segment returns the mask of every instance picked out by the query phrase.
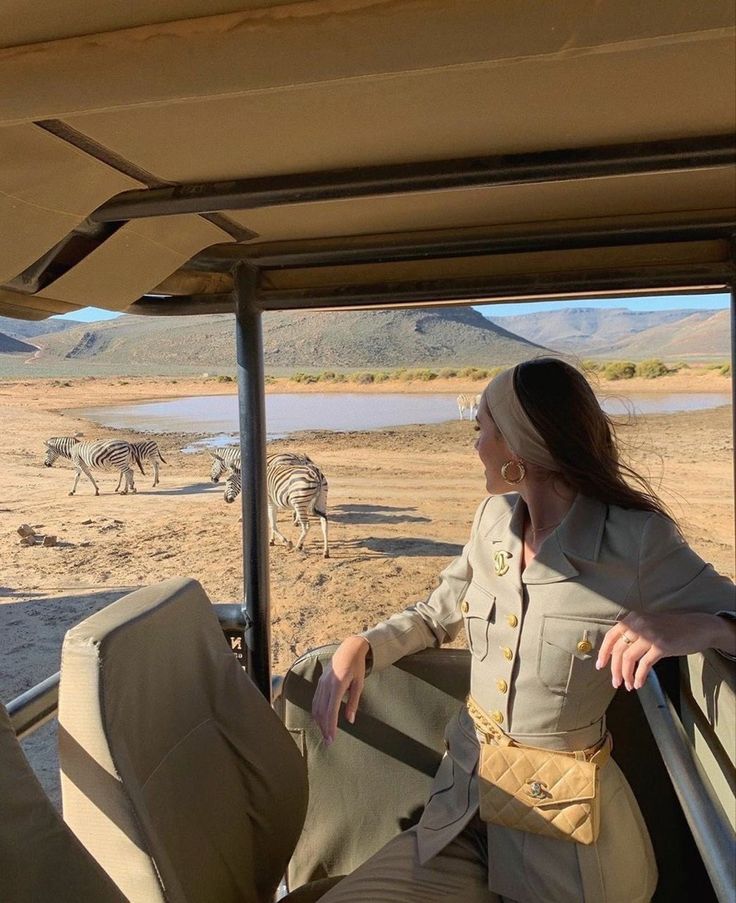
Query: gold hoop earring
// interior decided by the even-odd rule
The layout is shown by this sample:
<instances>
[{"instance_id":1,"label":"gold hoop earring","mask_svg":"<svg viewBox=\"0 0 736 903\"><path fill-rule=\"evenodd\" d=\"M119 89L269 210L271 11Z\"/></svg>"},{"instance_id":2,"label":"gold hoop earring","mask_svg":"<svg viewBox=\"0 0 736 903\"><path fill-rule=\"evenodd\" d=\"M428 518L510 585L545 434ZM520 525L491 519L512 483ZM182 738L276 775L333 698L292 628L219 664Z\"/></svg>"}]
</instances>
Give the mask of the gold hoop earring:
<instances>
[{"instance_id":1,"label":"gold hoop earring","mask_svg":"<svg viewBox=\"0 0 736 903\"><path fill-rule=\"evenodd\" d=\"M501 468L501 475L504 481L512 485L516 485L522 482L526 475L526 468L522 460L515 461L511 460L504 463ZM514 467L518 468L518 477L514 478L509 478L509 468Z\"/></svg>"}]
</instances>

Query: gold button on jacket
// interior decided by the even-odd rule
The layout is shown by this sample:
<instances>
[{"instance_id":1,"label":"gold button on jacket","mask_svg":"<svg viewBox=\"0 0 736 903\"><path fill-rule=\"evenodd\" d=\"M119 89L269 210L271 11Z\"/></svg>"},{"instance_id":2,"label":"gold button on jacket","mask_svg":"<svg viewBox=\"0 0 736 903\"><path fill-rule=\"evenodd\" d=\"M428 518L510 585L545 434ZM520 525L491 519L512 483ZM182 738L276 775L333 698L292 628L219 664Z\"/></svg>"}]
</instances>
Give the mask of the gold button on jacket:
<instances>
[{"instance_id":1,"label":"gold button on jacket","mask_svg":"<svg viewBox=\"0 0 736 903\"><path fill-rule=\"evenodd\" d=\"M508 685L506 681L502 679L498 679L496 682L496 687L500 693L506 693L508 689Z\"/></svg>"},{"instance_id":2,"label":"gold button on jacket","mask_svg":"<svg viewBox=\"0 0 736 903\"><path fill-rule=\"evenodd\" d=\"M465 551L443 571L439 587L427 598L363 634L371 643L375 672L414 652L451 641L464 629L471 656L471 695L490 715L502 714L504 730L529 746L582 750L602 737L604 713L615 693L608 668L596 671L594 654L607 630L630 611L701 611L714 613L732 609L734 587L684 543L671 522L657 513L618 508L578 495L561 525L545 540L536 558L521 572L523 522L527 509L518 495L509 494L487 498L477 510ZM488 825L490 891L519 903L537 903L545 895L557 903L626 903L650 900L656 885L656 868L643 819L613 759L600 771L601 829L599 842L588 847ZM479 753L477 735L465 708L447 727L449 748L416 831L420 862L425 862L449 844L471 819L478 805L476 770ZM495 551L507 550L509 571L499 578L494 571ZM508 687L508 706L499 714L500 673ZM519 621L513 650L507 645L513 618ZM470 615L464 618L458 600L468 601Z\"/></svg>"},{"instance_id":3,"label":"gold button on jacket","mask_svg":"<svg viewBox=\"0 0 736 903\"><path fill-rule=\"evenodd\" d=\"M511 628L515 628L518 624L518 617L514 614L507 614L507 622Z\"/></svg>"}]
</instances>

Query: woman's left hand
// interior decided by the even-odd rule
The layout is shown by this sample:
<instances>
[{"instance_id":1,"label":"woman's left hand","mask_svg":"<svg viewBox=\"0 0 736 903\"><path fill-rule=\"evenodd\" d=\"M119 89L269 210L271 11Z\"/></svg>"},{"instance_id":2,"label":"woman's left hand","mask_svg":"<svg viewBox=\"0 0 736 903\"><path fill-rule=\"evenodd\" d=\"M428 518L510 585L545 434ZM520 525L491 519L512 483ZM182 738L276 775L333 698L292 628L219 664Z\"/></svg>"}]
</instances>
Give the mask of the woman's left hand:
<instances>
[{"instance_id":1,"label":"woman's left hand","mask_svg":"<svg viewBox=\"0 0 736 903\"><path fill-rule=\"evenodd\" d=\"M703 613L645 614L631 612L607 632L601 645L596 665L598 669L604 668L610 660L613 686L618 688L623 682L627 690L641 689L652 666L663 657L692 654L718 645L719 638L723 638L724 619L714 614Z\"/></svg>"}]
</instances>

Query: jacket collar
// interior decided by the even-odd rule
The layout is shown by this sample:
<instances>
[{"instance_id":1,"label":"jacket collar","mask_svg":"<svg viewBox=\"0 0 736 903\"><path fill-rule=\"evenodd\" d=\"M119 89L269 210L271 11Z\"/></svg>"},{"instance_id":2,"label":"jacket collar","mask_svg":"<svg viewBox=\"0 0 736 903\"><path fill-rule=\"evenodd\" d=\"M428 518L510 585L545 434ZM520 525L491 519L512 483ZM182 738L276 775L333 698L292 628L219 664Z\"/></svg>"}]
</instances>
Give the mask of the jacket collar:
<instances>
[{"instance_id":1,"label":"jacket collar","mask_svg":"<svg viewBox=\"0 0 736 903\"><path fill-rule=\"evenodd\" d=\"M488 529L486 536L491 545L492 554L502 551L509 553L509 578L517 583L540 584L559 582L575 577L580 573L573 561L596 561L599 555L607 513L607 506L600 501L578 494L562 522L543 543L538 554L522 574L520 569L522 553L523 527L527 507L520 495L508 495L508 508Z\"/></svg>"}]
</instances>

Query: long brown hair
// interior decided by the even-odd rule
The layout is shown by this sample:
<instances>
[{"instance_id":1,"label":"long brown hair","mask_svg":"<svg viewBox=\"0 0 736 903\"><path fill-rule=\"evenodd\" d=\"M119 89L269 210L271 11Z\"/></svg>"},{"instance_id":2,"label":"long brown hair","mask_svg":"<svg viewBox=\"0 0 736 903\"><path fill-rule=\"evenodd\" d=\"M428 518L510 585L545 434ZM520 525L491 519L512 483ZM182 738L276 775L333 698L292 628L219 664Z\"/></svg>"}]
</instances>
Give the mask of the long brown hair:
<instances>
[{"instance_id":1,"label":"long brown hair","mask_svg":"<svg viewBox=\"0 0 736 903\"><path fill-rule=\"evenodd\" d=\"M526 413L544 441L558 466L559 473L568 485L584 495L625 508L656 512L675 520L645 478L620 460L614 426L601 407L585 377L571 365L554 358L537 358L519 364L514 370L514 389Z\"/></svg>"}]
</instances>

